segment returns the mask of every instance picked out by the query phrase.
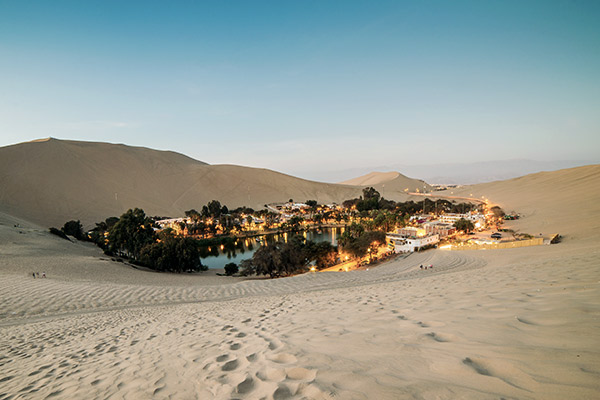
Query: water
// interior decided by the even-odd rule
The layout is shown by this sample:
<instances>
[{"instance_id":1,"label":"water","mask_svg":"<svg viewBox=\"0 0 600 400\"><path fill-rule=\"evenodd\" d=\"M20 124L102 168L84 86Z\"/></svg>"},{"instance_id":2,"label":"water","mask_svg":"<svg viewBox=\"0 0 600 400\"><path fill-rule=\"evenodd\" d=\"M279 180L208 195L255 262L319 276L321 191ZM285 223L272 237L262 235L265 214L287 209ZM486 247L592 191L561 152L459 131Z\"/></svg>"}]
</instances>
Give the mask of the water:
<instances>
[{"instance_id":1,"label":"water","mask_svg":"<svg viewBox=\"0 0 600 400\"><path fill-rule=\"evenodd\" d=\"M212 246L206 249L207 255L201 257L202 264L210 269L217 269L222 268L229 263L234 263L238 265L243 260L252 258L253 255L264 242L271 243L277 241L286 241L294 235L290 233L283 233L281 234L273 234L250 238L238 239L234 247L229 249L224 246ZM298 233L307 239L316 242L329 242L336 247L338 238L343 232L345 228L324 228L319 231L314 230L305 232Z\"/></svg>"}]
</instances>

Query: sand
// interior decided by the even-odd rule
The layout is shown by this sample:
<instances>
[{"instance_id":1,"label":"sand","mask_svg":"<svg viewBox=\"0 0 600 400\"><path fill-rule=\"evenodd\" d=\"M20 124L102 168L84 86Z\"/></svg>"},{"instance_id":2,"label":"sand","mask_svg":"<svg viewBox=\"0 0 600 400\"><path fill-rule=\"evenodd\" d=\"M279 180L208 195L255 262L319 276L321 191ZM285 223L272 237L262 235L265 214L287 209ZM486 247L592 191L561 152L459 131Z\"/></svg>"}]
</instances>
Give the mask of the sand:
<instances>
[{"instance_id":1,"label":"sand","mask_svg":"<svg viewBox=\"0 0 600 400\"><path fill-rule=\"evenodd\" d=\"M496 193L505 207L524 208L526 216L513 224L517 229L547 228L565 235L562 244L505 250L448 252L436 250L405 256L367 271L315 273L277 280L244 280L217 276L160 274L136 270L110 260L93 247L52 237L37 226L0 213L0 398L115 398L288 399L488 399L508 398L531 399L596 399L600 393L600 250L596 228L600 214L595 211L600 185L597 165L527 177L469 189ZM566 198L573 202L555 219L549 218ZM48 279L34 279L29 276L32 270L46 271ZM561 188L570 180L568 193L550 190L553 180ZM434 264L434 269L420 271L419 264ZM513 184L521 188L512 196ZM527 200L517 194L525 190Z\"/></svg>"},{"instance_id":2,"label":"sand","mask_svg":"<svg viewBox=\"0 0 600 400\"><path fill-rule=\"evenodd\" d=\"M433 188L423 180L410 178L398 172L371 172L371 173L342 182L340 184L364 187L374 187L384 198L396 201L407 201L407 192L429 192Z\"/></svg>"},{"instance_id":3,"label":"sand","mask_svg":"<svg viewBox=\"0 0 600 400\"><path fill-rule=\"evenodd\" d=\"M55 226L60 227L68 220L79 219L88 228L110 216L119 216L130 208L138 207L144 209L149 216L179 217L192 208L199 210L210 201L216 199L230 208L246 206L261 210L267 202L286 202L291 198L297 201L315 200L326 204L360 196L361 188L352 186L321 183L305 180L270 170L230 165L208 165L178 153L116 144L49 139L44 141L29 142L0 148L0 211L37 223L45 227Z\"/></svg>"}]
</instances>

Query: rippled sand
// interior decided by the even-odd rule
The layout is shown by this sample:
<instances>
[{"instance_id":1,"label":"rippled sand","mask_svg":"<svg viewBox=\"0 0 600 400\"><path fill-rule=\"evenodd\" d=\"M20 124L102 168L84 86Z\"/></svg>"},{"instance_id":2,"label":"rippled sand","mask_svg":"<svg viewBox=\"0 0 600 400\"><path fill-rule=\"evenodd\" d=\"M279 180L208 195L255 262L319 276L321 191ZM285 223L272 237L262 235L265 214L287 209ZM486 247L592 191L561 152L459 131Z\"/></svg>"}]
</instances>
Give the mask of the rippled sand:
<instances>
[{"instance_id":1,"label":"rippled sand","mask_svg":"<svg viewBox=\"0 0 600 400\"><path fill-rule=\"evenodd\" d=\"M588 185L568 218L560 217L564 241L556 245L504 250L461 252L429 251L400 258L367 271L320 273L275 280L245 280L209 275L169 275L140 271L110 260L89 245L65 242L28 223L0 214L0 399L31 398L99 398L304 399L499 399L592 399L600 395L600 250L596 228L598 220ZM523 226L548 226L553 207L540 208L523 220ZM48 279L32 279L30 272L47 272ZM434 269L419 270L419 264L433 264Z\"/></svg>"}]
</instances>

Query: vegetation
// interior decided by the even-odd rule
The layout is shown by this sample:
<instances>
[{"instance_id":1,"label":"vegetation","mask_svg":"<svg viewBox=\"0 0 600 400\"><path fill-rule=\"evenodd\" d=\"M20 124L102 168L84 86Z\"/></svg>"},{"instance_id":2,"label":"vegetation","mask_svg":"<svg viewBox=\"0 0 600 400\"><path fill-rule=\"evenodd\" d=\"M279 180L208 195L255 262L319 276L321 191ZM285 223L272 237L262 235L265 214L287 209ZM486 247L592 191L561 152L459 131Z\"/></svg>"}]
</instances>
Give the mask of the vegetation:
<instances>
[{"instance_id":1,"label":"vegetation","mask_svg":"<svg viewBox=\"0 0 600 400\"><path fill-rule=\"evenodd\" d=\"M73 220L66 222L61 230L67 235L75 237L78 240L84 240L85 238L82 225L79 220Z\"/></svg>"},{"instance_id":2,"label":"vegetation","mask_svg":"<svg viewBox=\"0 0 600 400\"><path fill-rule=\"evenodd\" d=\"M141 249L139 261L143 265L155 270L165 272L195 272L203 270L207 270L207 268L201 264L199 251L195 240L188 238L177 238L169 231L160 233L159 241L147 245Z\"/></svg>"},{"instance_id":3,"label":"vegetation","mask_svg":"<svg viewBox=\"0 0 600 400\"><path fill-rule=\"evenodd\" d=\"M385 232L379 231L366 231L362 225L353 222L343 233L338 240L338 242L344 251L348 252L353 258L363 258L368 252L374 252L379 247L386 243Z\"/></svg>"},{"instance_id":4,"label":"vegetation","mask_svg":"<svg viewBox=\"0 0 600 400\"><path fill-rule=\"evenodd\" d=\"M476 206L470 203L454 203L447 200L440 199L435 201L425 197L422 201L416 202L412 201L402 202L395 202L381 197L380 193L372 187L363 188L363 194L360 198L347 200L343 202L343 206L349 209L353 208L362 213L375 210L387 210L401 215L408 214L414 215L420 212L424 213L427 212L464 213L473 210Z\"/></svg>"},{"instance_id":5,"label":"vegetation","mask_svg":"<svg viewBox=\"0 0 600 400\"><path fill-rule=\"evenodd\" d=\"M229 263L224 266L225 273L227 276L231 276L237 274L239 271L239 267L234 263Z\"/></svg>"},{"instance_id":6,"label":"vegetation","mask_svg":"<svg viewBox=\"0 0 600 400\"><path fill-rule=\"evenodd\" d=\"M146 216L143 210L136 208L133 210L129 210L121 216L118 222L109 230L108 237L108 250L113 254L127 257L135 261L140 261L141 252L144 247L151 244L155 241L154 232L150 218Z\"/></svg>"},{"instance_id":7,"label":"vegetation","mask_svg":"<svg viewBox=\"0 0 600 400\"><path fill-rule=\"evenodd\" d=\"M89 232L89 237L91 241L101 248L107 252L108 250L108 238L107 240L108 231L119 221L119 217L109 217L104 222L96 223L96 227Z\"/></svg>"},{"instance_id":8,"label":"vegetation","mask_svg":"<svg viewBox=\"0 0 600 400\"><path fill-rule=\"evenodd\" d=\"M337 249L329 243L316 243L311 241L307 241L301 236L298 235L291 238L287 243L281 242L276 242L259 248L254 254L252 259L244 260L240 265L242 275L267 275L272 278L291 275L308 271L309 266L312 262L316 263L318 268L324 268L335 263L337 253Z\"/></svg>"},{"instance_id":9,"label":"vegetation","mask_svg":"<svg viewBox=\"0 0 600 400\"><path fill-rule=\"evenodd\" d=\"M108 218L104 221L96 224L95 228L91 231L89 236L91 240L104 250L106 254L126 257L135 263L158 271L169 272L188 272L206 270L207 268L201 264L199 247L196 240L189 238L177 237L171 229L166 229L156 235L153 228L153 222L140 208L129 210L119 218L114 217ZM193 210L189 214L194 215Z\"/></svg>"},{"instance_id":10,"label":"vegetation","mask_svg":"<svg viewBox=\"0 0 600 400\"><path fill-rule=\"evenodd\" d=\"M498 206L494 206L490 208L490 210L494 215L497 218L501 218L505 216L505 212L499 207Z\"/></svg>"},{"instance_id":11,"label":"vegetation","mask_svg":"<svg viewBox=\"0 0 600 400\"><path fill-rule=\"evenodd\" d=\"M474 225L472 221L461 218L454 223L454 227L459 231L463 231L467 233L473 230L474 229Z\"/></svg>"}]
</instances>

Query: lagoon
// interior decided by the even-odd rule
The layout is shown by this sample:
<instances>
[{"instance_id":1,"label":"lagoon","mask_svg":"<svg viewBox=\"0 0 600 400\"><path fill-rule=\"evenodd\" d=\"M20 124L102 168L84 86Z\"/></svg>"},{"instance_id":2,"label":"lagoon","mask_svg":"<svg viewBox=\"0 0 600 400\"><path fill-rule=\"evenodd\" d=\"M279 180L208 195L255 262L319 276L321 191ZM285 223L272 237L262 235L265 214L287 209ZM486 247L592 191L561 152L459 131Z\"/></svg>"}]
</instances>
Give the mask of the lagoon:
<instances>
[{"instance_id":1,"label":"lagoon","mask_svg":"<svg viewBox=\"0 0 600 400\"><path fill-rule=\"evenodd\" d=\"M295 234L289 233L282 233L278 234L271 234L247 238L241 238L236 241L236 245L227 247L223 246L211 246L204 249L201 259L202 264L210 269L217 269L224 268L225 264L232 263L238 264L243 260L251 258L258 248L265 243L272 243L278 241L282 241L286 242ZM337 245L337 240L344 230L344 227L337 228L325 228L300 232L296 234L304 236L307 240L311 240L315 242L322 242L326 241L335 246Z\"/></svg>"}]
</instances>

